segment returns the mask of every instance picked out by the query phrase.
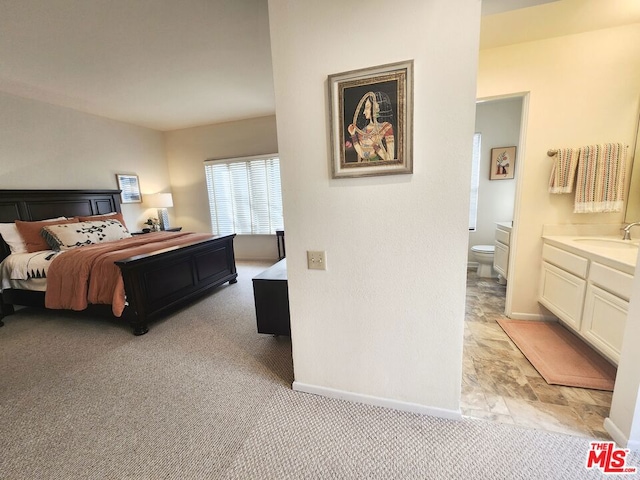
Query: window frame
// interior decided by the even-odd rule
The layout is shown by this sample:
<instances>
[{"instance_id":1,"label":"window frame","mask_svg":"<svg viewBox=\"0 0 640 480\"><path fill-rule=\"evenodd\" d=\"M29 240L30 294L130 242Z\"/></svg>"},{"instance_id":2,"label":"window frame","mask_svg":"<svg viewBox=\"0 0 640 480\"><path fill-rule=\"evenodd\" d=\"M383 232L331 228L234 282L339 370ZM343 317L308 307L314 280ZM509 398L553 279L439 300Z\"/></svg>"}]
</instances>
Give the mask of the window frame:
<instances>
[{"instance_id":1,"label":"window frame","mask_svg":"<svg viewBox=\"0 0 640 480\"><path fill-rule=\"evenodd\" d=\"M469 231L473 232L477 231L477 225L479 197L480 177L480 169L482 157L482 136L481 132L475 132L473 136L472 153L472 169L470 191L469 220Z\"/></svg>"}]
</instances>

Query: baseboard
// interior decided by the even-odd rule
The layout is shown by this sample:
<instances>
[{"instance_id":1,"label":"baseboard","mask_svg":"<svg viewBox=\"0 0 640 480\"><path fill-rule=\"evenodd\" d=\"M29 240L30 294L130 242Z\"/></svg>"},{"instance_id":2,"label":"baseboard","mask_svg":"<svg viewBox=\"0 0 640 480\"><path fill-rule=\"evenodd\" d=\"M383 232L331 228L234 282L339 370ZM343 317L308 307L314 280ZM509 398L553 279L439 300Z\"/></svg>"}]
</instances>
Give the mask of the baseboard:
<instances>
[{"instance_id":1,"label":"baseboard","mask_svg":"<svg viewBox=\"0 0 640 480\"><path fill-rule=\"evenodd\" d=\"M521 320L544 321L557 321L557 318L553 316L540 314L536 314L516 312L512 312L508 317L515 320Z\"/></svg>"},{"instance_id":2,"label":"baseboard","mask_svg":"<svg viewBox=\"0 0 640 480\"><path fill-rule=\"evenodd\" d=\"M627 448L634 451L640 451L640 441L630 441L626 436L614 423L608 416L604 421L604 426L606 431L610 434L611 438L615 441L617 445L623 448Z\"/></svg>"},{"instance_id":3,"label":"baseboard","mask_svg":"<svg viewBox=\"0 0 640 480\"><path fill-rule=\"evenodd\" d=\"M350 392L324 387L317 386L294 381L292 387L296 391L349 401L353 402L382 407L413 413L455 420L462 420L462 413L458 411L429 407L423 405L367 395Z\"/></svg>"}]
</instances>

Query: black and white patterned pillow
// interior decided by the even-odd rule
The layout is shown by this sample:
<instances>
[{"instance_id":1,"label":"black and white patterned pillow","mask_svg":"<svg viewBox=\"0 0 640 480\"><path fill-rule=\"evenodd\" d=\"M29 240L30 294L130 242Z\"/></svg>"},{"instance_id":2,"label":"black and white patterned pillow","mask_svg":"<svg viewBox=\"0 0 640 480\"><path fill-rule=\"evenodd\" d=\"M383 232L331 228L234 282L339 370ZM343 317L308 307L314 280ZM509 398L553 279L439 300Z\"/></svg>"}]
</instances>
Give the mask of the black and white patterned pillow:
<instances>
[{"instance_id":1,"label":"black and white patterned pillow","mask_svg":"<svg viewBox=\"0 0 640 480\"><path fill-rule=\"evenodd\" d=\"M43 227L41 234L47 242L52 250L68 250L83 246L113 241L131 237L131 235L126 228L117 220L109 219L107 220L62 224Z\"/></svg>"}]
</instances>

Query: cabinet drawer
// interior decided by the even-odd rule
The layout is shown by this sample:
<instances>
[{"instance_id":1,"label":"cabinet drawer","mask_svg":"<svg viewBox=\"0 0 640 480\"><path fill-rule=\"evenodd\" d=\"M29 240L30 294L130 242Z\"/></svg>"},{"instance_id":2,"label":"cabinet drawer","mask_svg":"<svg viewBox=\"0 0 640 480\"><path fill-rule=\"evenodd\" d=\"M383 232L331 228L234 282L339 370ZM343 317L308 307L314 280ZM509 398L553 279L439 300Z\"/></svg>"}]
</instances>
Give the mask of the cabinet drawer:
<instances>
[{"instance_id":1,"label":"cabinet drawer","mask_svg":"<svg viewBox=\"0 0 640 480\"><path fill-rule=\"evenodd\" d=\"M570 272L582 278L586 278L587 274L589 261L587 259L571 253L552 246L545 243L543 246L543 260Z\"/></svg>"},{"instance_id":2,"label":"cabinet drawer","mask_svg":"<svg viewBox=\"0 0 640 480\"><path fill-rule=\"evenodd\" d=\"M572 274L546 262L543 262L539 290L540 293L539 302L560 318L570 327L579 332L581 321L583 304L586 287L586 281Z\"/></svg>"},{"instance_id":3,"label":"cabinet drawer","mask_svg":"<svg viewBox=\"0 0 640 480\"><path fill-rule=\"evenodd\" d=\"M506 245L510 245L510 233L506 231L499 228L497 228L495 232L495 240L502 243Z\"/></svg>"},{"instance_id":4,"label":"cabinet drawer","mask_svg":"<svg viewBox=\"0 0 640 480\"><path fill-rule=\"evenodd\" d=\"M582 328L582 333L586 339L610 360L617 364L619 360L623 339L629 303L593 285L588 285L586 294Z\"/></svg>"},{"instance_id":5,"label":"cabinet drawer","mask_svg":"<svg viewBox=\"0 0 640 480\"><path fill-rule=\"evenodd\" d=\"M630 299L633 280L633 276L592 261L589 273L589 281L607 291L628 301Z\"/></svg>"}]
</instances>

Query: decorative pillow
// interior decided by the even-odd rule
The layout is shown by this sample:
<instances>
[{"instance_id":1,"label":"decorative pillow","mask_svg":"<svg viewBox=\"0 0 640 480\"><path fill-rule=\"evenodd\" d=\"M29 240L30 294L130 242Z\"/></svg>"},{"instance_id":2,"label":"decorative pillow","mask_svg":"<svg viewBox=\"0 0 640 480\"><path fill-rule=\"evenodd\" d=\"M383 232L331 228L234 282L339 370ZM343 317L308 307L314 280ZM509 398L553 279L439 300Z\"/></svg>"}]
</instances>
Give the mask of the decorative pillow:
<instances>
[{"instance_id":1,"label":"decorative pillow","mask_svg":"<svg viewBox=\"0 0 640 480\"><path fill-rule=\"evenodd\" d=\"M44 226L55 224L68 223L73 222L65 217L58 217L60 218L38 221L26 221L16 220L15 223L16 227L26 246L26 251L30 253L45 250L50 250L50 247L40 234L40 232Z\"/></svg>"},{"instance_id":2,"label":"decorative pillow","mask_svg":"<svg viewBox=\"0 0 640 480\"><path fill-rule=\"evenodd\" d=\"M80 216L76 217L76 220L81 222L94 221L100 221L104 220L113 219L119 221L126 229L126 224L123 217L122 213L118 212L114 212L110 213L98 215L86 216Z\"/></svg>"},{"instance_id":3,"label":"decorative pillow","mask_svg":"<svg viewBox=\"0 0 640 480\"><path fill-rule=\"evenodd\" d=\"M68 250L82 246L96 244L118 240L131 237L131 235L125 227L117 220L104 220L100 221L93 221L46 226L42 228L42 234L52 250Z\"/></svg>"}]
</instances>

